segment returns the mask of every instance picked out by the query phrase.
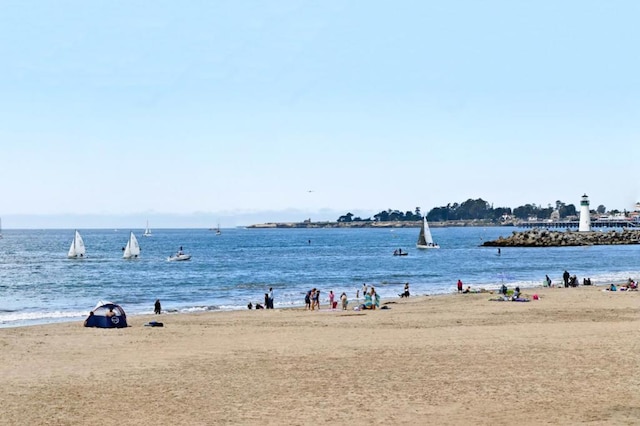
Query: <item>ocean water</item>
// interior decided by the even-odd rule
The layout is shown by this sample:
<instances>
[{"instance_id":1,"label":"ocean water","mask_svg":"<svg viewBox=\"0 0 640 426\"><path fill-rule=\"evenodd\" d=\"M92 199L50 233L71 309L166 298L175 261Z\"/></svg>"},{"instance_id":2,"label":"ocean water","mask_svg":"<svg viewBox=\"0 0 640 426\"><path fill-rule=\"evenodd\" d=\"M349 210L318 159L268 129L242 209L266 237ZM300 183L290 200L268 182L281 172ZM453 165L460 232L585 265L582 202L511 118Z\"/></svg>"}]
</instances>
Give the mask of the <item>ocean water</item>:
<instances>
[{"instance_id":1,"label":"ocean water","mask_svg":"<svg viewBox=\"0 0 640 426\"><path fill-rule=\"evenodd\" d=\"M499 256L496 248L480 247L481 242L509 235L516 229L512 227L462 228L432 228L434 239L442 248L438 250L416 250L415 243L419 232L418 228L377 229L223 229L221 236L205 229L153 229L153 237L142 237L142 229L133 230L137 236L142 250L140 259L122 260L122 249L126 244L130 230L96 229L80 230L87 249L86 259L67 259L66 255L74 235L74 230L4 230L0 245L0 328L64 321L82 320L100 299L119 303L129 315L153 313L154 300L161 299L163 309L175 312L246 309L248 301L264 303L264 293L273 286L276 308L303 305L305 292L314 287L321 290L325 304L330 289L338 296L344 291L353 305L357 290L365 283L374 286L383 299L397 297L407 281L413 295L454 293L457 279L474 288L497 289L500 285L528 287L540 285L546 273L558 284L565 269L579 278L590 277L595 285L640 278L640 245L545 248L502 248ZM170 262L166 259L180 247L193 256L189 262ZM391 255L397 247L410 254L400 257Z\"/></svg>"}]
</instances>

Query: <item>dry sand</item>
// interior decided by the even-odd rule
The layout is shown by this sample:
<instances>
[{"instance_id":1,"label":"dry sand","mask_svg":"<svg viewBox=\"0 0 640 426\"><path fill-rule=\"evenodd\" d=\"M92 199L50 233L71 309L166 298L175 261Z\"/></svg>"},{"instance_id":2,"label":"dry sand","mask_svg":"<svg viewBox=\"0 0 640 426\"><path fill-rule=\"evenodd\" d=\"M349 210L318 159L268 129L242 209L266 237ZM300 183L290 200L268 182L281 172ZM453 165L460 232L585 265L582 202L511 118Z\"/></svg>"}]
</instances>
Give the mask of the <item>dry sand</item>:
<instances>
[{"instance_id":1,"label":"dry sand","mask_svg":"<svg viewBox=\"0 0 640 426\"><path fill-rule=\"evenodd\" d=\"M539 293L540 300L527 303L487 301L492 295L479 294L415 297L388 304L391 309L361 312L320 310L312 312L296 309L130 317L128 329L86 329L79 323L0 329L0 425L77 425L100 424L125 425L299 424L475 424L497 425L526 424L640 424L639 317L640 292L605 292L599 287L574 288L530 289L526 294ZM143 327L150 320L161 320L166 327Z\"/></svg>"}]
</instances>

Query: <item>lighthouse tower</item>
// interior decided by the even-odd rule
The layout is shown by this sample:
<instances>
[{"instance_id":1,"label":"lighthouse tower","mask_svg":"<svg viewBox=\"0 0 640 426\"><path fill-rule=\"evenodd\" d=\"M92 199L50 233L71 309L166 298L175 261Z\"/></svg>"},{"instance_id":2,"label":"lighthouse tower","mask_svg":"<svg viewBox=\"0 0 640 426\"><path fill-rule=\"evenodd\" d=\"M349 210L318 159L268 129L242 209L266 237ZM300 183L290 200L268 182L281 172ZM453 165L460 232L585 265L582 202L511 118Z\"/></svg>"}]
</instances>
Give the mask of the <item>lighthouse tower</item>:
<instances>
[{"instance_id":1,"label":"lighthouse tower","mask_svg":"<svg viewBox=\"0 0 640 426\"><path fill-rule=\"evenodd\" d=\"M591 225L589 207L589 202L588 198L586 194L584 194L581 199L580 207L579 222L579 232L591 232Z\"/></svg>"}]
</instances>

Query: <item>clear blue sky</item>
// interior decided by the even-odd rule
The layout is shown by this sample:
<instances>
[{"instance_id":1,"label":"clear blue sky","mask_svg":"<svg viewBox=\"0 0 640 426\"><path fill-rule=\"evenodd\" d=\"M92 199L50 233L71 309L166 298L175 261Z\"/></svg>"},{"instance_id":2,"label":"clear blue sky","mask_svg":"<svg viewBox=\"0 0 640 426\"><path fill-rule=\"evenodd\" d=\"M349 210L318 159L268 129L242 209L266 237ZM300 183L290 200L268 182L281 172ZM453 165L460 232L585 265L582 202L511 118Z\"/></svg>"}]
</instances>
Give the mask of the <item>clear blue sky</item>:
<instances>
[{"instance_id":1,"label":"clear blue sky","mask_svg":"<svg viewBox=\"0 0 640 426\"><path fill-rule=\"evenodd\" d=\"M282 219L333 219L349 211L366 217L385 209L422 210L479 197L498 206L516 207L530 202L545 206L558 200L578 206L582 193L588 193L593 208L602 203L609 209L631 209L640 198L638 171L640 124L640 3L635 1L337 1L187 1L0 1L0 176L2 183L0 214L7 229L12 219L20 226L41 226L37 215L89 214L103 217L203 216L212 225L221 218L226 226ZM167 219L166 226L188 223Z\"/></svg>"}]
</instances>

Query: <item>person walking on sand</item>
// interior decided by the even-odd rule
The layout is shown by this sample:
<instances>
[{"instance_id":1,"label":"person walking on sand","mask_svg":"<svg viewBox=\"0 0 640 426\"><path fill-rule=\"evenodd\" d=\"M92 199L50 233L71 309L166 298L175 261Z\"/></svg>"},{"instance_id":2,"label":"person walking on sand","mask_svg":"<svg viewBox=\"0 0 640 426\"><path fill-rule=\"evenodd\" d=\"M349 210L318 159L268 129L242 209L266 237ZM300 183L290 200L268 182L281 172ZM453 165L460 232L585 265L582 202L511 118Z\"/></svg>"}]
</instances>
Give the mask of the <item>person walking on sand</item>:
<instances>
[{"instance_id":1,"label":"person walking on sand","mask_svg":"<svg viewBox=\"0 0 640 426\"><path fill-rule=\"evenodd\" d=\"M155 302L154 307L154 314L161 314L161 304L158 298Z\"/></svg>"},{"instance_id":2,"label":"person walking on sand","mask_svg":"<svg viewBox=\"0 0 640 426\"><path fill-rule=\"evenodd\" d=\"M457 287L458 293L462 293L463 289L463 284L461 280L459 279L457 283Z\"/></svg>"},{"instance_id":3,"label":"person walking on sand","mask_svg":"<svg viewBox=\"0 0 640 426\"><path fill-rule=\"evenodd\" d=\"M564 287L566 288L569 286L569 282L570 274L566 269L563 274Z\"/></svg>"}]
</instances>

